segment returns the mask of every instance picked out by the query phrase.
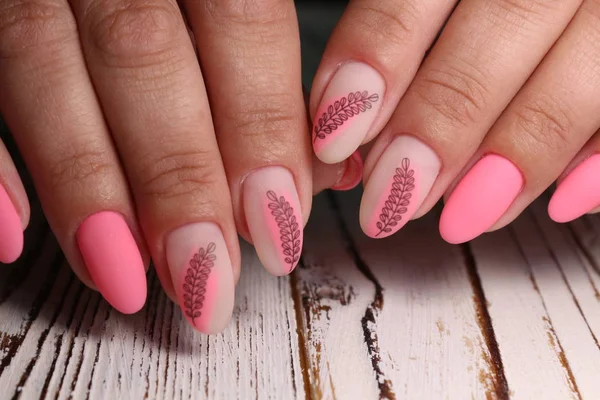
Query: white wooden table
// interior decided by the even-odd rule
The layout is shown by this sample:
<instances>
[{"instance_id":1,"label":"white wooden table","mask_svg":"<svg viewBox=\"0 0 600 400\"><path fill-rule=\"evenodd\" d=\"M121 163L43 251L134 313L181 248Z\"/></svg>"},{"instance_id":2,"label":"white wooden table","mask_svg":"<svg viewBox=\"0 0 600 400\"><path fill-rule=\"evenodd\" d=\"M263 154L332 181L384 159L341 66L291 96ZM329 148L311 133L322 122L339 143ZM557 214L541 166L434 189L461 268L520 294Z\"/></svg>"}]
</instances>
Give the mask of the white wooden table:
<instances>
[{"instance_id":1,"label":"white wooden table","mask_svg":"<svg viewBox=\"0 0 600 400\"><path fill-rule=\"evenodd\" d=\"M249 246L243 246L244 262L233 321L224 333L208 337L196 333L186 325L179 309L165 297L154 274L150 274L148 307L134 316L124 316L111 309L99 296L79 283L68 268L38 209L27 232L28 248L18 265L0 268L0 398L105 399L421 399L600 399L600 272L600 217L586 217L563 227L548 221L542 200L506 230L487 235L463 247L444 244L436 230L437 215L412 223L390 239L372 240L361 234L356 220L360 191L344 194L323 194L317 198L311 222L306 231L306 244L300 267L290 278L274 278L266 274Z\"/></svg>"},{"instance_id":2,"label":"white wooden table","mask_svg":"<svg viewBox=\"0 0 600 400\"><path fill-rule=\"evenodd\" d=\"M0 267L0 399L163 399L359 399L600 399L600 217L587 217L564 226L552 224L545 213L544 198L507 229L483 237L466 246L452 246L442 242L437 232L437 214L410 224L399 234L384 240L370 240L361 233L356 220L360 191L345 194L325 194L318 197L306 234L305 249L301 264L292 277L279 279L266 275L249 245L243 246L244 262L233 321L224 333L209 337L196 334L183 319L180 310L165 297L153 272L149 278L149 299L146 308L134 316L122 316L76 280L66 264L37 206L33 205L33 220L27 231L27 252L15 266ZM314 2L298 8L302 31L305 82L310 82L329 32L341 12L340 6Z\"/></svg>"}]
</instances>

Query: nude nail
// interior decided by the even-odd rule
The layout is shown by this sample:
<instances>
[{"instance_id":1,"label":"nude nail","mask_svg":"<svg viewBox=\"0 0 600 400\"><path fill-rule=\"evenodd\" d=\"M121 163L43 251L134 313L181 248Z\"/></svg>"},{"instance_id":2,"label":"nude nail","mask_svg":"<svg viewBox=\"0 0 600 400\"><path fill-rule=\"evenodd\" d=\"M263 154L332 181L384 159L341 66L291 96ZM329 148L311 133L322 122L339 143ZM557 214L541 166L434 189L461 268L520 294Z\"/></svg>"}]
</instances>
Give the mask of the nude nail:
<instances>
[{"instance_id":1,"label":"nude nail","mask_svg":"<svg viewBox=\"0 0 600 400\"><path fill-rule=\"evenodd\" d=\"M475 238L489 229L503 216L520 192L523 185L523 177L518 168L510 160L498 155L490 154L478 161L461 180L452 193L446 203L440 219L440 233L445 240L450 243L463 243Z\"/></svg>"},{"instance_id":2,"label":"nude nail","mask_svg":"<svg viewBox=\"0 0 600 400\"><path fill-rule=\"evenodd\" d=\"M440 162L436 154L431 148L412 136L403 135L395 138L387 147L380 157L365 187L360 209L360 223L363 230L368 236L375 238L382 238L392 235L404 226L412 217L428 194L440 170Z\"/></svg>"},{"instance_id":3,"label":"nude nail","mask_svg":"<svg viewBox=\"0 0 600 400\"><path fill-rule=\"evenodd\" d=\"M277 276L289 274L297 266L302 249L303 239L303 221L299 199L292 174L286 169L282 167L266 167L253 172L245 179L243 187L243 200L246 219L252 240L259 258L268 271Z\"/></svg>"},{"instance_id":4,"label":"nude nail","mask_svg":"<svg viewBox=\"0 0 600 400\"><path fill-rule=\"evenodd\" d=\"M548 208L549 215L552 220L563 223L571 221L593 210L600 205L600 154L595 154L584 161L580 164L572 171L568 175L558 186L550 201Z\"/></svg>"},{"instance_id":5,"label":"nude nail","mask_svg":"<svg viewBox=\"0 0 600 400\"><path fill-rule=\"evenodd\" d=\"M341 191L347 191L352 189L359 185L362 179L363 175L363 162L362 157L358 151L355 151L351 156L346 159L344 172L339 180L336 184L331 187L332 190Z\"/></svg>"},{"instance_id":6,"label":"nude nail","mask_svg":"<svg viewBox=\"0 0 600 400\"><path fill-rule=\"evenodd\" d=\"M145 303L147 291L145 270L143 261L136 242L125 220L118 212L104 211L92 215L86 218L79 227L76 234L77 243L88 271L95 285L106 300L116 309L125 314L135 313L141 309Z\"/></svg>"},{"instance_id":7,"label":"nude nail","mask_svg":"<svg viewBox=\"0 0 600 400\"><path fill-rule=\"evenodd\" d=\"M5 263L12 263L21 255L23 248L23 228L18 214L10 197L4 188L0 185L0 262Z\"/></svg>"},{"instance_id":8,"label":"nude nail","mask_svg":"<svg viewBox=\"0 0 600 400\"><path fill-rule=\"evenodd\" d=\"M234 284L233 271L227 247L221 229L213 222L200 222L183 226L171 232L166 239L166 257L179 304L186 319L196 330L208 334L220 332L226 327L232 315L234 303Z\"/></svg>"},{"instance_id":9,"label":"nude nail","mask_svg":"<svg viewBox=\"0 0 600 400\"><path fill-rule=\"evenodd\" d=\"M314 118L313 135L313 146L315 153L320 160L330 164L340 162L347 158L357 149L369 132L381 106L385 90L385 81L377 71L368 65L360 62L350 62L341 66L331 80L325 91Z\"/></svg>"}]
</instances>

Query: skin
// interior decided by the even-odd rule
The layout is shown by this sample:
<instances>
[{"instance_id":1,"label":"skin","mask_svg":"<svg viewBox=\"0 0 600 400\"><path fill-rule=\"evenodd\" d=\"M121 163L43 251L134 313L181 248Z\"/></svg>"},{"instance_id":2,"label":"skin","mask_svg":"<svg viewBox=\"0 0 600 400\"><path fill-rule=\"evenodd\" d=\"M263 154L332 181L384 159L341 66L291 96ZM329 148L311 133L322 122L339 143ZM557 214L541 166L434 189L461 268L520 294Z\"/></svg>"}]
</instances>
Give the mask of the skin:
<instances>
[{"instance_id":1,"label":"skin","mask_svg":"<svg viewBox=\"0 0 600 400\"><path fill-rule=\"evenodd\" d=\"M475 163L486 154L498 154L514 164L523 178L522 188L510 206L487 230L495 230L509 223L544 190L567 173L574 162L598 151L597 131L600 126L598 74L600 70L599 25L600 3L594 0L542 1L494 1L466 0L456 6L454 1L437 0L433 2L352 0L331 38L314 81L310 104L311 116L315 115L323 93L340 65L350 60L359 61L379 72L386 83L384 105L363 141L372 145L365 160L364 182L368 192L371 177L388 145L398 136L406 134L419 140L437 155L441 167L433 185L412 218L417 218L427 213L442 196L449 200L455 187ZM442 29L434 44L435 33Z\"/></svg>"},{"instance_id":2,"label":"skin","mask_svg":"<svg viewBox=\"0 0 600 400\"><path fill-rule=\"evenodd\" d=\"M448 198L469 169L485 154L496 153L514 164L523 177L522 187L514 201L488 229L496 229L510 222L541 192L588 157L599 152L600 64L600 3L596 0L533 1L469 0L404 1L352 0L332 35L314 81L307 114L300 79L300 49L294 5L291 0L232 1L118 0L8 0L0 3L0 111L13 134L29 170L49 222L75 273L90 287L95 287L77 246L76 230L88 216L108 209L124 217L146 266L152 258L166 293L176 299L165 253L168 235L179 227L198 222L214 222L223 234L235 279L239 278L240 258L237 234L252 242L242 204L243 180L254 171L271 166L285 167L294 179L303 221L309 218L312 194L331 186L345 187L363 170L349 167L345 160L326 165L313 156L308 132L329 84L342 64L357 61L375 70L385 84L376 115L363 137L364 181L366 186L387 147L399 133L406 133L430 147L439 159L440 171L412 218L424 216L443 195ZM24 230L30 215L26 195L7 151L0 146L0 181L10 198Z\"/></svg>"},{"instance_id":3,"label":"skin","mask_svg":"<svg viewBox=\"0 0 600 400\"><path fill-rule=\"evenodd\" d=\"M345 175L346 161L331 166L313 162L300 77L299 38L293 2L277 0L257 2L248 8L237 2L182 2L182 8L173 0L147 1L93 0L11 0L0 3L0 108L31 174L49 223L74 271L85 284L96 289L75 238L79 227L88 217L102 211L114 211L126 221L147 269L151 257L166 293L175 300L175 294L165 255L165 242L170 232L182 226L198 222L217 223L226 242L235 280L239 277L240 259L237 234L251 241L240 201L242 180L248 173L270 165L286 168L293 175L304 221L308 220L313 192L336 185L341 180L357 180ZM25 229L30 215L26 195L7 150L0 146L0 179Z\"/></svg>"}]
</instances>

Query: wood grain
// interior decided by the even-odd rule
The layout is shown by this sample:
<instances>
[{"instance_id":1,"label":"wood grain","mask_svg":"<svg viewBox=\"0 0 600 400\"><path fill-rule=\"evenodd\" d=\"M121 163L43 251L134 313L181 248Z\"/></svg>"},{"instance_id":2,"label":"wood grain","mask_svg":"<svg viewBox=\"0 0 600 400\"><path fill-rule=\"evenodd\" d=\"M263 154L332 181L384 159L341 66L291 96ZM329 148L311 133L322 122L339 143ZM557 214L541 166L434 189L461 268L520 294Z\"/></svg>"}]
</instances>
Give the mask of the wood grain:
<instances>
[{"instance_id":1,"label":"wood grain","mask_svg":"<svg viewBox=\"0 0 600 400\"><path fill-rule=\"evenodd\" d=\"M96 294L79 283L65 264L54 240L38 212L27 234L28 246L26 253L16 266L4 266L0 272L0 386L3 391L1 398L106 399L196 399L200 398L231 399L269 398L302 399L306 397L299 356L297 328L289 278L276 279L265 272L248 245L243 245L245 257L244 274L238 287L234 318L227 330L221 334L208 337L195 333L184 320L179 309L164 295L154 274L150 273L148 303L144 310L134 316L124 316L113 310Z\"/></svg>"},{"instance_id":2,"label":"wood grain","mask_svg":"<svg viewBox=\"0 0 600 400\"><path fill-rule=\"evenodd\" d=\"M409 225L399 234L384 240L370 240L359 231L356 213L360 192L342 197L332 196L329 202L323 197L318 200L313 216L320 223L307 228L304 262L298 273L297 287L301 297L307 357L311 366L310 383L314 398L443 398L451 394L453 398L481 398L505 391L504 379L495 364L494 351L490 347L485 316L479 315L477 294L461 249L443 243L435 229L435 217Z\"/></svg>"},{"instance_id":3,"label":"wood grain","mask_svg":"<svg viewBox=\"0 0 600 400\"><path fill-rule=\"evenodd\" d=\"M360 232L356 218L361 191L340 194L325 194L316 198L300 266L291 278L274 278L265 273L249 245L243 243L244 262L233 321L223 334L206 337L189 329L178 308L167 299L153 273L149 274L149 297L146 309L133 316L124 316L111 309L97 294L82 286L68 269L37 205L27 235L28 248L18 264L0 269L0 398L181 399L508 399L596 399L600 390L600 294L600 250L600 217L587 217L567 225L556 225L547 218L543 199L505 230L485 235L466 246L449 246L438 237L435 214L410 224L398 234L383 240L370 240Z\"/></svg>"}]
</instances>

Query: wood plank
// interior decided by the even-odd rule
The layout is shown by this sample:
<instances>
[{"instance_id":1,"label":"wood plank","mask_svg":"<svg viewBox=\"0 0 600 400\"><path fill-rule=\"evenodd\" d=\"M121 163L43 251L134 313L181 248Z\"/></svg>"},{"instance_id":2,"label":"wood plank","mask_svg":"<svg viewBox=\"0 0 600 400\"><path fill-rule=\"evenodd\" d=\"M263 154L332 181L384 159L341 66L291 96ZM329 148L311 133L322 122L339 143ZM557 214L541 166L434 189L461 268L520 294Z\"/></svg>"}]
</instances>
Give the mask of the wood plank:
<instances>
[{"instance_id":1,"label":"wood plank","mask_svg":"<svg viewBox=\"0 0 600 400\"><path fill-rule=\"evenodd\" d=\"M305 399L304 381L300 365L296 319L289 278L274 279L264 271L250 246L242 245L245 263L236 298L236 307L232 323L223 334L208 337L197 333L188 327L180 312L163 293L154 274L149 275L149 300L145 309L133 316L124 316L113 310L97 294L82 286L69 270L42 218L40 224L31 227L28 233L29 244L27 253L19 264L13 267L6 266L0 273L0 386L3 390L3 397L44 398L66 399L71 398L111 399L151 398L158 399L221 398L242 398Z\"/></svg>"},{"instance_id":2,"label":"wood plank","mask_svg":"<svg viewBox=\"0 0 600 400\"><path fill-rule=\"evenodd\" d=\"M410 224L398 234L383 240L370 240L361 233L357 221L357 213L360 191L332 196L333 203L325 196L318 196L306 235L303 263L298 272L296 286L302 309L302 319L305 335L305 350L310 367L309 376L313 398L358 398L363 399L426 398L505 398L507 394L504 380L494 356L493 342L488 336L485 315L481 315L475 286L460 248L443 243L435 228L435 216Z\"/></svg>"},{"instance_id":3,"label":"wood plank","mask_svg":"<svg viewBox=\"0 0 600 400\"><path fill-rule=\"evenodd\" d=\"M535 218L529 210L507 229L485 235L474 241L471 245L499 347L509 388L513 398L539 398L552 399L575 398L594 398L600 390L600 354L595 337L591 332L586 318L581 312L579 297L587 304L592 300L593 292L583 264L575 245L564 233L565 229L549 221L541 201L534 206Z\"/></svg>"}]
</instances>

